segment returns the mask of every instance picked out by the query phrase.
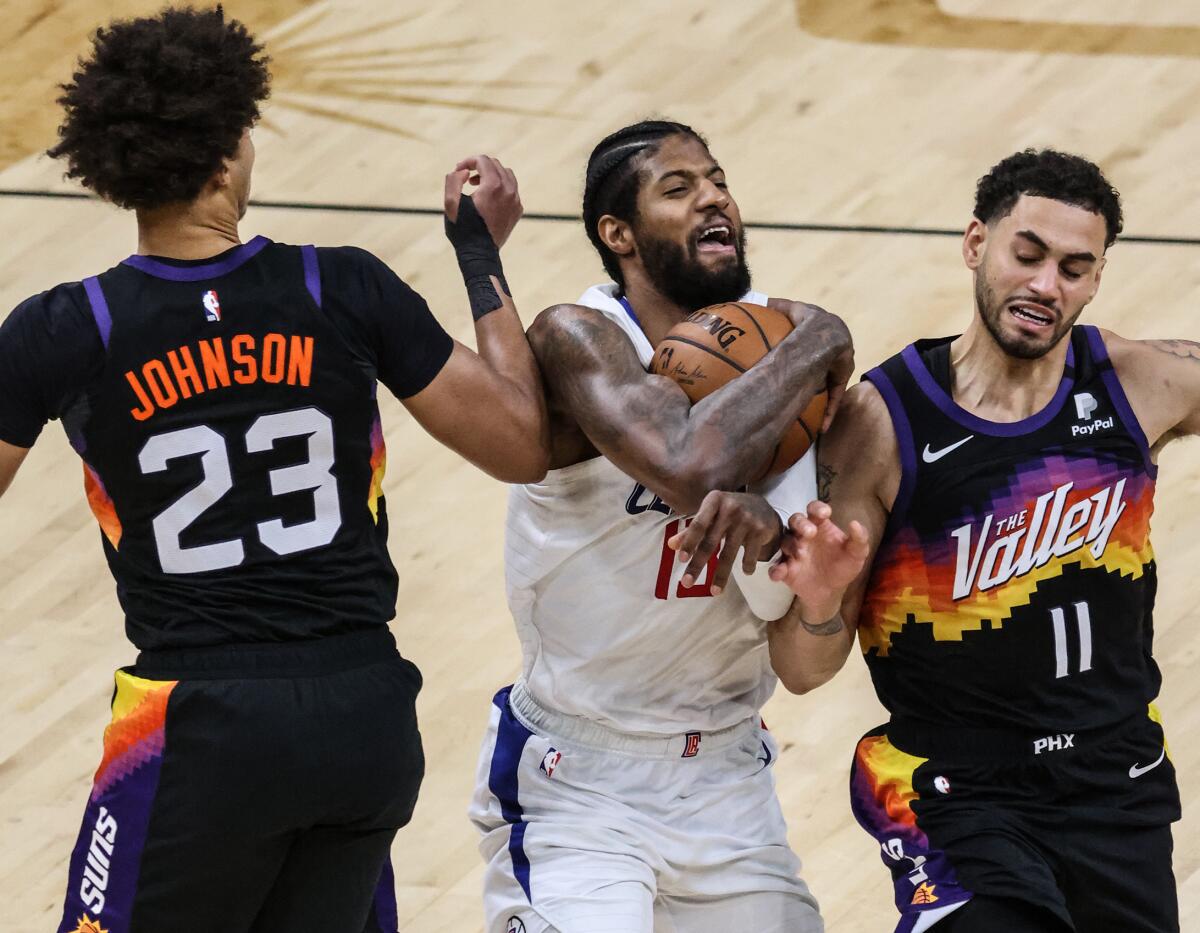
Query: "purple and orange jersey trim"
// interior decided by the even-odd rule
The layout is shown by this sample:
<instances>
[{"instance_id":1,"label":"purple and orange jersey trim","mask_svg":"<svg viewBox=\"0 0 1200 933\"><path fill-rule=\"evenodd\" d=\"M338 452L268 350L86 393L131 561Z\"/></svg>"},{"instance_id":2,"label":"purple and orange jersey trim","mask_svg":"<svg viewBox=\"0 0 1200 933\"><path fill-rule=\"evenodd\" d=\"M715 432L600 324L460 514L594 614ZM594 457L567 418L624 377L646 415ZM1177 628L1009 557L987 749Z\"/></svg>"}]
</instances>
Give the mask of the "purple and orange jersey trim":
<instances>
[{"instance_id":1,"label":"purple and orange jersey trim","mask_svg":"<svg viewBox=\"0 0 1200 933\"><path fill-rule=\"evenodd\" d=\"M368 506L374 520L378 525L378 501L382 494L382 485L387 463L386 449L380 416L377 409L370 433L370 445L371 449L370 464L372 472L369 490Z\"/></svg>"},{"instance_id":2,"label":"purple and orange jersey trim","mask_svg":"<svg viewBox=\"0 0 1200 933\"><path fill-rule=\"evenodd\" d=\"M850 786L852 810L858 822L880 845L881 859L892 873L896 906L902 916L896 933L913 930L921 913L965 903L973 894L961 886L953 868L942 851L932 847L926 833L920 828L913 804L920 796L914 786L914 773L929 760L911 755L895 747L885 735L868 735L859 742L851 772Z\"/></svg>"},{"instance_id":3,"label":"purple and orange jersey trim","mask_svg":"<svg viewBox=\"0 0 1200 933\"><path fill-rule=\"evenodd\" d=\"M1013 609L1028 604L1042 582L1060 576L1066 566L1097 567L1133 579L1141 578L1154 557L1149 537L1155 481L1146 473L1097 458L1052 455L1024 464L1008 482L995 489L988 500L950 522L936 536L921 536L912 525L903 525L880 550L864 604L859 629L861 650L887 656L892 638L910 619L931 624L935 641L961 641L964 632L982 629L985 618L996 628L1012 617ZM1055 540L1061 541L1057 557L1048 552Z\"/></svg>"},{"instance_id":4,"label":"purple and orange jersey trim","mask_svg":"<svg viewBox=\"0 0 1200 933\"><path fill-rule=\"evenodd\" d=\"M112 709L113 717L104 734L104 755L94 777L91 799L96 800L123 778L149 762L161 759L164 747L167 704L176 681L151 681L119 670L116 675L117 687Z\"/></svg>"},{"instance_id":5,"label":"purple and orange jersey trim","mask_svg":"<svg viewBox=\"0 0 1200 933\"><path fill-rule=\"evenodd\" d=\"M118 549L122 535L122 525L116 511L115 505L98 473L84 461L83 465L85 493L90 507L99 524L101 529L114 549Z\"/></svg>"}]
</instances>

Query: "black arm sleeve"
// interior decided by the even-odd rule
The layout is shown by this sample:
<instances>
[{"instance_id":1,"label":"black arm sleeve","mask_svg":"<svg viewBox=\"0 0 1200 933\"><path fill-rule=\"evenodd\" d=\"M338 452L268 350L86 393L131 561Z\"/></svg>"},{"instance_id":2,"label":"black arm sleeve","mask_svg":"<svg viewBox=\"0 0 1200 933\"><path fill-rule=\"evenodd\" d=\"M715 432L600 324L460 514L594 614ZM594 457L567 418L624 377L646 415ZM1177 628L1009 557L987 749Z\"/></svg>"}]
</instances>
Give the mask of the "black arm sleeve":
<instances>
[{"instance_id":1,"label":"black arm sleeve","mask_svg":"<svg viewBox=\"0 0 1200 933\"><path fill-rule=\"evenodd\" d=\"M81 283L70 283L33 297L20 304L0 326L0 440L19 447L31 447L49 420L59 417L69 404L103 368L105 351Z\"/></svg>"},{"instance_id":2,"label":"black arm sleeve","mask_svg":"<svg viewBox=\"0 0 1200 933\"><path fill-rule=\"evenodd\" d=\"M375 366L378 379L397 397L403 399L418 393L428 386L443 368L453 349L453 341L433 315L424 299L372 253L353 247L318 249L323 301L327 311L343 319L347 338L361 345L355 348Z\"/></svg>"}]
</instances>

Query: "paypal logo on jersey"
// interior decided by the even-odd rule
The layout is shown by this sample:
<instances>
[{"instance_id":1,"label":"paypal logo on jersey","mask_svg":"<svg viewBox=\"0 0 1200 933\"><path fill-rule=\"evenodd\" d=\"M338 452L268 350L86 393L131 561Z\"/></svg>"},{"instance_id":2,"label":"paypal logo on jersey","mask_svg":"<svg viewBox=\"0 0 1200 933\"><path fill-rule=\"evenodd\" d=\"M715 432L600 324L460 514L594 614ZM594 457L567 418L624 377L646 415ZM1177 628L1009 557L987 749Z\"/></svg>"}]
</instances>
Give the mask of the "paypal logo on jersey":
<instances>
[{"instance_id":1,"label":"paypal logo on jersey","mask_svg":"<svg viewBox=\"0 0 1200 933\"><path fill-rule=\"evenodd\" d=\"M1093 421L1092 416L1099 406L1098 400L1090 393L1084 392L1075 394L1074 399L1078 420L1088 423L1072 425L1072 437L1089 436L1115 427L1115 415Z\"/></svg>"},{"instance_id":2,"label":"paypal logo on jersey","mask_svg":"<svg viewBox=\"0 0 1200 933\"><path fill-rule=\"evenodd\" d=\"M215 290L210 289L203 294L202 299L206 320L210 322L221 322L221 309L218 296Z\"/></svg>"}]
</instances>

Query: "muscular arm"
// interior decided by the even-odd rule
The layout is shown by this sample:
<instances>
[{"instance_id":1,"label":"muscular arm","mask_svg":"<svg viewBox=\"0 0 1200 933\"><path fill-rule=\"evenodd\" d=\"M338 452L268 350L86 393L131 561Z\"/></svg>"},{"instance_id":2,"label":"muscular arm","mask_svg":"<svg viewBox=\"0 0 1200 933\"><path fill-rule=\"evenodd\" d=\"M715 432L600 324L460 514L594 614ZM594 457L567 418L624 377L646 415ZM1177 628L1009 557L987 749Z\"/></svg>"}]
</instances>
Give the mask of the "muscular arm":
<instances>
[{"instance_id":1,"label":"muscular arm","mask_svg":"<svg viewBox=\"0 0 1200 933\"><path fill-rule=\"evenodd\" d=\"M1169 442L1178 438L1200 434L1200 343L1179 339L1132 341L1107 331L1101 331L1104 342L1126 395L1155 455Z\"/></svg>"},{"instance_id":2,"label":"muscular arm","mask_svg":"<svg viewBox=\"0 0 1200 933\"><path fill-rule=\"evenodd\" d=\"M496 288L504 305L477 321L475 327L479 350L478 354L456 341L449 360L430 384L420 392L403 400L407 409L432 436L496 478L509 483L534 483L544 477L549 461L549 433L545 402L538 370L513 302L500 288Z\"/></svg>"},{"instance_id":3,"label":"muscular arm","mask_svg":"<svg viewBox=\"0 0 1200 933\"><path fill-rule=\"evenodd\" d=\"M805 693L832 678L843 666L851 648L874 556L881 541L900 481L900 461L897 441L885 403L873 385L862 381L848 392L840 414L820 441L818 451L818 487L821 499L831 507L833 521L844 530L855 520L866 530L869 552L863 571L844 589L821 586L819 573L804 584L787 615L767 628L771 662L783 685L793 693Z\"/></svg>"},{"instance_id":4,"label":"muscular arm","mask_svg":"<svg viewBox=\"0 0 1200 933\"><path fill-rule=\"evenodd\" d=\"M0 497L4 494L29 451L29 448L18 447L0 440Z\"/></svg>"},{"instance_id":5,"label":"muscular arm","mask_svg":"<svg viewBox=\"0 0 1200 933\"><path fill-rule=\"evenodd\" d=\"M598 450L681 514L696 512L708 491L734 489L754 478L788 425L825 386L831 363L849 351L849 336L840 320L822 312L807 319L755 366L693 406L675 382L646 372L624 333L598 311L574 305L559 305L542 312L530 330L530 341L542 371L552 407L572 417Z\"/></svg>"}]
</instances>

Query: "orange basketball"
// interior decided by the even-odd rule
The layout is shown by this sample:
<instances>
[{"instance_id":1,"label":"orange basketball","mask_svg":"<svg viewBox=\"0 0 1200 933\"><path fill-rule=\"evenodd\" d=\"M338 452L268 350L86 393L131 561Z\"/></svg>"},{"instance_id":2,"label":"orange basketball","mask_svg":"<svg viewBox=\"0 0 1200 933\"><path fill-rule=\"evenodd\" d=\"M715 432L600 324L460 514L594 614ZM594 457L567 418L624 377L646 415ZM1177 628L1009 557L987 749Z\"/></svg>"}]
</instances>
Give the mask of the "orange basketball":
<instances>
[{"instance_id":1,"label":"orange basketball","mask_svg":"<svg viewBox=\"0 0 1200 933\"><path fill-rule=\"evenodd\" d=\"M768 307L740 302L716 304L699 310L671 329L657 348L651 366L651 372L670 378L680 385L693 403L715 391L759 361L792 330L791 321L785 314ZM758 479L782 472L799 460L813 443L824 418L827 394L821 391L783 436Z\"/></svg>"}]
</instances>

